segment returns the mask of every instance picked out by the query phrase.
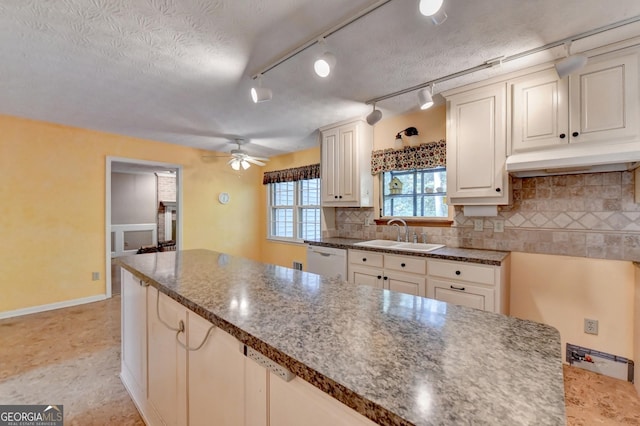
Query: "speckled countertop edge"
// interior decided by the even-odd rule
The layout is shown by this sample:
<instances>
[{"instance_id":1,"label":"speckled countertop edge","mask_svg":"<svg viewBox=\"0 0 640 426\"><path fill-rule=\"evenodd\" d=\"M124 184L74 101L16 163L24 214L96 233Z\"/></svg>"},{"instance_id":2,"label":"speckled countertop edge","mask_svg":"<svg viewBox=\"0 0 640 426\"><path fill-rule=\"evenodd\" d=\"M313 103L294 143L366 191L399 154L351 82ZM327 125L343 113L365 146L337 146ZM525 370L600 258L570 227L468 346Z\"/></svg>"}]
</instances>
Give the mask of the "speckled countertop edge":
<instances>
[{"instance_id":1,"label":"speckled countertop edge","mask_svg":"<svg viewBox=\"0 0 640 426\"><path fill-rule=\"evenodd\" d=\"M304 242L310 245L344 249L353 249L385 253L390 253L404 255L430 258L443 260L458 261L496 266L500 266L510 254L510 252L504 251L473 249L449 247L445 247L428 252L417 252L402 250L394 250L390 248L380 248L354 245L367 240L347 238L324 238L319 240L305 240Z\"/></svg>"},{"instance_id":2,"label":"speckled countertop edge","mask_svg":"<svg viewBox=\"0 0 640 426\"><path fill-rule=\"evenodd\" d=\"M138 278L148 282L160 291L211 322L244 343L264 354L273 360L291 370L294 374L379 424L400 425L425 424L441 424L431 421L414 423L365 397L323 374L281 351L259 338L253 335L186 297L179 291L172 290L172 286L180 287L178 278L174 281L162 277L157 280L152 277L137 270L135 266L127 264L127 258L117 261L121 266ZM330 285L341 284L335 280L298 271L294 271L304 278L305 274L320 278L321 285ZM141 256L158 256L164 254L152 254L129 257L133 260L141 259ZM559 397L563 398L563 394L554 389L552 393ZM260 264L250 261L249 265L260 269ZM561 409L563 415L564 400L562 399L560 408L556 407L553 411ZM188 252L200 252L221 255L217 253L198 250ZM467 308L451 307L452 313L459 309L465 310ZM368 288L361 288L365 293L376 290ZM185 293L189 293L189 289L185 286ZM559 341L559 335L552 338ZM196 300L201 294L196 292ZM555 424L564 424L559 420ZM563 383L560 374L560 383ZM269 269L269 264L264 266ZM155 275L155 271L149 274ZM491 316L498 314L487 314ZM289 268L275 267L282 269ZM520 322L523 320L514 320Z\"/></svg>"}]
</instances>

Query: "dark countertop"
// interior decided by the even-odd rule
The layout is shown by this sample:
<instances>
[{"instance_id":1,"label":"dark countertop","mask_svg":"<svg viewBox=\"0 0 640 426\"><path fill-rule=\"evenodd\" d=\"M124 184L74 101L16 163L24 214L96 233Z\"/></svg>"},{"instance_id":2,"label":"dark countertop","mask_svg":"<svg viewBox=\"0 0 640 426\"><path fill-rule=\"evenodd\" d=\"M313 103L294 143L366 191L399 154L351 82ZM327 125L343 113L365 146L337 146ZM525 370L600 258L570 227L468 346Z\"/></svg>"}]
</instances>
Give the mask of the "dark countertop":
<instances>
[{"instance_id":1,"label":"dark countertop","mask_svg":"<svg viewBox=\"0 0 640 426\"><path fill-rule=\"evenodd\" d=\"M446 260L459 261L497 266L500 266L505 259L510 255L510 252L503 251L472 249L445 247L428 252L414 252L399 250L394 250L391 248L378 248L353 245L366 240L346 238L323 238L319 240L305 240L304 242L311 245L347 249L353 249L416 256Z\"/></svg>"},{"instance_id":2,"label":"dark countertop","mask_svg":"<svg viewBox=\"0 0 640 426\"><path fill-rule=\"evenodd\" d=\"M296 375L380 424L403 425L472 424L509 425L565 425L565 411L560 339L559 332L550 326L410 295L356 285L318 275L205 250L189 250L137 255L117 259L121 266L248 345L289 369Z\"/></svg>"}]
</instances>

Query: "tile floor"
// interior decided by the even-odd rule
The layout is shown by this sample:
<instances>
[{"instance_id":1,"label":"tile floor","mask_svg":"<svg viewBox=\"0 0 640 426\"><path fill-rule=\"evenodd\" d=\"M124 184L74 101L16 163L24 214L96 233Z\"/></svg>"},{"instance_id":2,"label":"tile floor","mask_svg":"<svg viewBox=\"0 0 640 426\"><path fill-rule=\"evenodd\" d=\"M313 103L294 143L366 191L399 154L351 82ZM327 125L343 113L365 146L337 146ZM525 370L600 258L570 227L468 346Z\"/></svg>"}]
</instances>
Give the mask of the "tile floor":
<instances>
[{"instance_id":1,"label":"tile floor","mask_svg":"<svg viewBox=\"0 0 640 426\"><path fill-rule=\"evenodd\" d=\"M119 379L120 355L120 297L116 296L110 300L0 321L0 404L64 404L65 425L140 425L144 424ZM565 365L564 370L568 425L640 425L640 400L633 386L629 383Z\"/></svg>"}]
</instances>

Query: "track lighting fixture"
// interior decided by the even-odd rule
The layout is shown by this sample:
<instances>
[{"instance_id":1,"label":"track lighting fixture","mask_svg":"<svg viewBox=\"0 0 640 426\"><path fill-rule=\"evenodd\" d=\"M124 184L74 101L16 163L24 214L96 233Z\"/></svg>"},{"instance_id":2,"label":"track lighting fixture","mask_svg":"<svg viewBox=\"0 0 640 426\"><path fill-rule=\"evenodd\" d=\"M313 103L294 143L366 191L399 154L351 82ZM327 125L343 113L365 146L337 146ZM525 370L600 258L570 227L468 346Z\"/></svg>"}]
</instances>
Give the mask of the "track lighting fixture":
<instances>
[{"instance_id":1,"label":"track lighting fixture","mask_svg":"<svg viewBox=\"0 0 640 426\"><path fill-rule=\"evenodd\" d=\"M563 78L576 71L582 68L587 64L588 60L587 56L581 55L571 55L570 52L571 44L571 40L565 43L565 51L567 57L563 59L555 64L555 68L559 77L559 78Z\"/></svg>"},{"instance_id":2,"label":"track lighting fixture","mask_svg":"<svg viewBox=\"0 0 640 426\"><path fill-rule=\"evenodd\" d=\"M318 41L319 46L323 53L314 63L314 70L317 75L323 78L328 76L331 72L336 63L336 59L335 55L326 49L326 44L324 38L323 38Z\"/></svg>"},{"instance_id":3,"label":"track lighting fixture","mask_svg":"<svg viewBox=\"0 0 640 426\"><path fill-rule=\"evenodd\" d=\"M420 90L418 93L419 105L421 110L425 110L429 108L434 104L432 96L433 96L433 90L434 84L432 84L425 88Z\"/></svg>"},{"instance_id":4,"label":"track lighting fixture","mask_svg":"<svg viewBox=\"0 0 640 426\"><path fill-rule=\"evenodd\" d=\"M257 87L255 86L251 88L251 96L254 103L257 103L266 101L270 101L272 98L272 93L271 89L266 88L262 87L262 76L261 74L256 77L257 83Z\"/></svg>"},{"instance_id":5,"label":"track lighting fixture","mask_svg":"<svg viewBox=\"0 0 640 426\"><path fill-rule=\"evenodd\" d=\"M432 22L436 25L440 25L447 19L447 15L442 8L444 0L420 0L419 7L420 13L431 18Z\"/></svg>"},{"instance_id":6,"label":"track lighting fixture","mask_svg":"<svg viewBox=\"0 0 640 426\"><path fill-rule=\"evenodd\" d=\"M402 139L403 132L405 136L409 137L418 135L418 131L416 127L409 127L397 133L396 138L397 139Z\"/></svg>"},{"instance_id":7,"label":"track lighting fixture","mask_svg":"<svg viewBox=\"0 0 640 426\"><path fill-rule=\"evenodd\" d=\"M377 110L374 102L373 106L373 110L366 118L367 123L372 126L376 124L382 118L382 114L380 110Z\"/></svg>"}]
</instances>

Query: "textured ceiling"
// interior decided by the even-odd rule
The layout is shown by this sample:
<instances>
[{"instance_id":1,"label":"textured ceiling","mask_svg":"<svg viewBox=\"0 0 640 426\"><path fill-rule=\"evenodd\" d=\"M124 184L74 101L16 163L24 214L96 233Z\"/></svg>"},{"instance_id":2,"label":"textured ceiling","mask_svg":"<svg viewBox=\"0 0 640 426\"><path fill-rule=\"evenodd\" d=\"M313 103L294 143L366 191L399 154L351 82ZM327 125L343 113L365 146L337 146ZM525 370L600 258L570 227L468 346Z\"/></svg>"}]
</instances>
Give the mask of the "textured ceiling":
<instances>
[{"instance_id":1,"label":"textured ceiling","mask_svg":"<svg viewBox=\"0 0 640 426\"><path fill-rule=\"evenodd\" d=\"M417 12L419 0L394 0L327 38L327 45L337 56L338 63L330 78L321 79L312 72L312 58L319 52L315 45L265 74L263 84L273 90L273 101L253 105L250 99L251 76L276 59L374 2L369 0L156 0L1 0L0 5L0 113L226 152L234 147L227 140L237 136L249 139L245 149L256 155L268 156L315 146L318 127L370 112L364 101L470 67L502 55L506 56L640 14L640 0L562 0L444 0L449 19L438 27ZM415 92L378 103L386 117L415 109ZM486 77L480 74L446 82L436 92Z\"/></svg>"}]
</instances>

